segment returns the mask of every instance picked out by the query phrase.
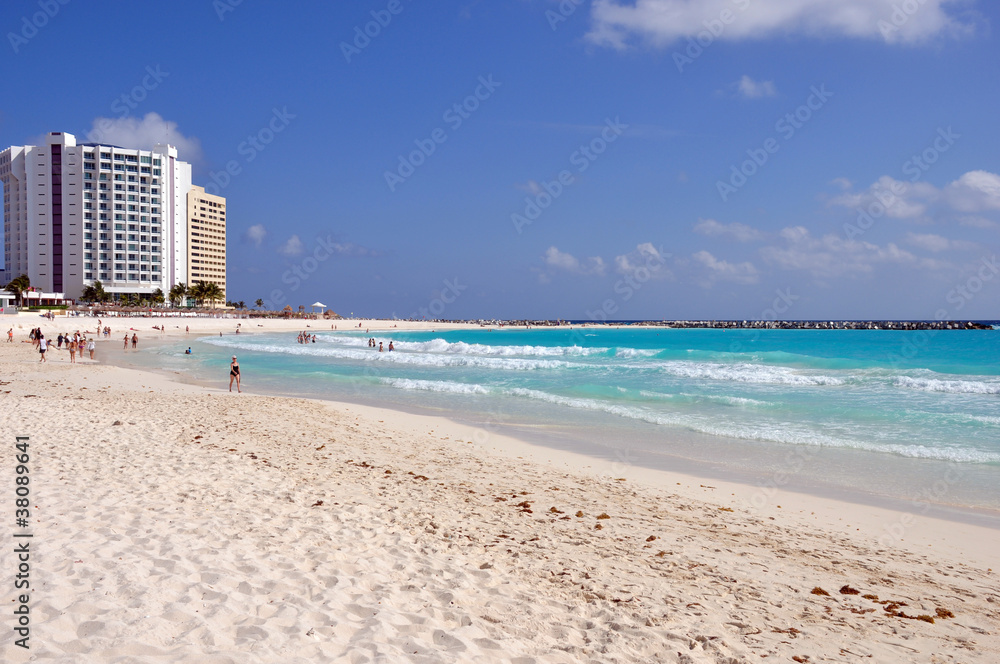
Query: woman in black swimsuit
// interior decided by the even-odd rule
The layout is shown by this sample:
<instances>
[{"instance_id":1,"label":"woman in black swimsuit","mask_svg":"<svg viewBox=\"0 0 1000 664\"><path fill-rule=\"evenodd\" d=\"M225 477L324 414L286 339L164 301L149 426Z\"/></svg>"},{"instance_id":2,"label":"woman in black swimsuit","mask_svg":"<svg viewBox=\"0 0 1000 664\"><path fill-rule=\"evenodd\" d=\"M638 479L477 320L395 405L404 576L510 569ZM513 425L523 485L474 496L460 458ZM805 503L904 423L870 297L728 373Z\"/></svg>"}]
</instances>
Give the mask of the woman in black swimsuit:
<instances>
[{"instance_id":1,"label":"woman in black swimsuit","mask_svg":"<svg viewBox=\"0 0 1000 664\"><path fill-rule=\"evenodd\" d=\"M230 380L229 391L231 392L233 382L235 378L238 392L241 392L240 385L240 369L236 356L233 356L230 367Z\"/></svg>"}]
</instances>

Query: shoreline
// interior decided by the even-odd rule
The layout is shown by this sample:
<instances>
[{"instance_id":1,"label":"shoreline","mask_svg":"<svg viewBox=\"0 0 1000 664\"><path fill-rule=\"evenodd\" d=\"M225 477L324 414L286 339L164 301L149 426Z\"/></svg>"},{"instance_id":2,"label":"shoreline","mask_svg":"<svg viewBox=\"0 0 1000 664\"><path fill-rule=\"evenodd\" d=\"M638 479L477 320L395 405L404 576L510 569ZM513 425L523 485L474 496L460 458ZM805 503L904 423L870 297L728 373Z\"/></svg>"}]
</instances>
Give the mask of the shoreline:
<instances>
[{"instance_id":1,"label":"shoreline","mask_svg":"<svg viewBox=\"0 0 1000 664\"><path fill-rule=\"evenodd\" d=\"M571 431L555 430L527 422L500 423L489 417L483 423L479 413L437 412L433 406L383 401L376 398L352 397L343 394L327 397L306 392L294 393L265 389L251 393L267 396L315 400L341 406L354 405L389 410L402 414L445 418L457 425L485 429L544 451L561 452L577 456L577 467L589 466L602 469L606 473L621 473L633 467L641 471L673 473L691 482L696 480L728 483L746 488L740 495L758 495L762 492L771 493L778 488L787 493L912 515L916 518L932 518L1000 531L1000 510L975 505L937 501L863 490L853 486L811 482L809 477L799 477L792 469L806 461L823 462L823 454L868 454L876 464L885 453L791 446L785 450L777 448L768 452L780 466L772 470L742 468L726 467L707 459L687 457L673 453L630 450L626 461L622 461L620 448L574 437ZM148 371L192 385L208 388L216 387L215 383L169 370L138 366L128 362L128 355L111 346L112 365L143 371ZM152 343L173 343L173 339L157 338ZM913 464L923 463L918 459L904 459ZM947 463L934 461L944 469ZM217 329L198 333L203 336ZM946 473L952 473L952 466L947 466Z\"/></svg>"},{"instance_id":2,"label":"shoreline","mask_svg":"<svg viewBox=\"0 0 1000 664\"><path fill-rule=\"evenodd\" d=\"M47 577L34 591L36 636L51 653L87 653L100 662L131 655L158 662L209 653L217 661L307 661L364 656L410 657L415 650L431 661L507 661L518 655L542 662L569 662L583 659L712 662L762 656L827 658L841 648L873 655L875 661L938 661L961 645L964 661L992 662L1000 651L1000 601L993 564L1000 536L993 530L779 491L753 511L748 487L631 467L615 477L595 474L593 460L435 417L343 403L234 393L176 382L158 374L95 363L38 365L36 352L19 343L0 350L7 381L0 394L37 451L35 489L44 497L36 535L61 556L40 558ZM877 603L836 592L843 585L889 599L907 598L907 616L946 608L958 616L930 624L889 615ZM26 661L6 643L5 661ZM688 651L690 660L665 658L675 650ZM816 585L831 593L830 598L809 594ZM15 421L0 425L12 437Z\"/></svg>"}]
</instances>

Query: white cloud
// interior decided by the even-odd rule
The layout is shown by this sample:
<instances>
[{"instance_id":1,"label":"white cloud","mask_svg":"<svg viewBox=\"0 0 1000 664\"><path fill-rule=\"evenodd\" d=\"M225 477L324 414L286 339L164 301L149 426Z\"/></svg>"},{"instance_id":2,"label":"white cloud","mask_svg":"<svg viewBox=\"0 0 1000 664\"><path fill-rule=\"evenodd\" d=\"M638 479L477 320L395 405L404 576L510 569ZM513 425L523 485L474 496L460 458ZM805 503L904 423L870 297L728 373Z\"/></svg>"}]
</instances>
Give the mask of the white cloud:
<instances>
[{"instance_id":1,"label":"white cloud","mask_svg":"<svg viewBox=\"0 0 1000 664\"><path fill-rule=\"evenodd\" d=\"M262 224L257 224L248 228L245 234L245 238L259 247L267 234L266 227Z\"/></svg>"},{"instance_id":2,"label":"white cloud","mask_svg":"<svg viewBox=\"0 0 1000 664\"><path fill-rule=\"evenodd\" d=\"M635 38L660 47L678 43L704 32L712 39L733 41L781 36L844 37L881 40L891 44L921 42L942 34L957 36L971 33L975 25L959 19L944 9L952 0L911 0L918 8L908 15L897 8L903 4L898 0L594 0L591 17L592 27L586 38L598 44L624 50ZM732 17L727 24L719 20L725 11ZM714 26L716 35L709 31Z\"/></svg>"},{"instance_id":3,"label":"white cloud","mask_svg":"<svg viewBox=\"0 0 1000 664\"><path fill-rule=\"evenodd\" d=\"M801 226L785 228L779 234L785 241L785 246L768 246L761 249L760 254L767 263L786 270L800 270L822 278L847 275L852 276L871 272L876 264L893 264L932 268L941 267L938 262L918 258L908 251L901 249L894 243L889 243L884 247L857 240L847 240L837 235L829 234L819 238L813 237L807 229Z\"/></svg>"},{"instance_id":4,"label":"white cloud","mask_svg":"<svg viewBox=\"0 0 1000 664\"><path fill-rule=\"evenodd\" d=\"M635 250L630 253L616 256L614 261L617 272L627 275L634 275L640 270L644 270L649 275L643 277L673 278L672 272L665 267L666 261L670 254L664 254L650 243L646 242L637 245Z\"/></svg>"},{"instance_id":5,"label":"white cloud","mask_svg":"<svg viewBox=\"0 0 1000 664\"><path fill-rule=\"evenodd\" d=\"M114 118L96 117L91 128L86 137L88 142L94 142L134 149L151 149L156 143L165 143L175 146L178 150L178 158L195 164L202 161L202 150L199 138L186 136L180 133L176 122L166 121L158 113L150 112L140 119L134 117Z\"/></svg>"},{"instance_id":6,"label":"white cloud","mask_svg":"<svg viewBox=\"0 0 1000 664\"><path fill-rule=\"evenodd\" d=\"M750 99L765 97L772 97L776 95L776 89L773 81L755 81L747 75L744 75L735 85L740 96Z\"/></svg>"},{"instance_id":7,"label":"white cloud","mask_svg":"<svg viewBox=\"0 0 1000 664\"><path fill-rule=\"evenodd\" d=\"M969 171L947 186L944 193L948 201L954 209L964 212L980 212L988 210L1000 210L1000 175L981 170Z\"/></svg>"},{"instance_id":8,"label":"white cloud","mask_svg":"<svg viewBox=\"0 0 1000 664\"><path fill-rule=\"evenodd\" d=\"M972 250L977 248L976 243L960 240L951 240L942 236L934 234L922 234L908 233L906 237L907 243L931 252L937 253L950 250Z\"/></svg>"},{"instance_id":9,"label":"white cloud","mask_svg":"<svg viewBox=\"0 0 1000 664\"><path fill-rule=\"evenodd\" d=\"M1000 175L981 170L966 172L959 178L940 189L927 182L921 181L914 182L897 180L889 176L883 176L862 192L846 191L830 200L831 204L854 209L867 211L875 217L885 216L896 219L919 221L927 221L943 212L982 213L1000 210ZM985 227L993 223L987 220L979 220L979 225ZM967 217L974 220L970 225L976 225L975 217Z\"/></svg>"},{"instance_id":10,"label":"white cloud","mask_svg":"<svg viewBox=\"0 0 1000 664\"><path fill-rule=\"evenodd\" d=\"M535 196L542 193L543 189L537 181L529 180L524 183L516 183L514 187Z\"/></svg>"},{"instance_id":11,"label":"white cloud","mask_svg":"<svg viewBox=\"0 0 1000 664\"><path fill-rule=\"evenodd\" d=\"M301 254L304 250L304 246L298 235L292 235L277 251L282 254L290 256Z\"/></svg>"},{"instance_id":12,"label":"white cloud","mask_svg":"<svg viewBox=\"0 0 1000 664\"><path fill-rule=\"evenodd\" d=\"M997 228L1000 224L996 222L986 219L980 216L973 215L958 217L958 222L963 226L987 229Z\"/></svg>"},{"instance_id":13,"label":"white cloud","mask_svg":"<svg viewBox=\"0 0 1000 664\"><path fill-rule=\"evenodd\" d=\"M937 188L926 182L913 182L897 180L887 175L881 177L863 192L846 192L832 199L831 204L861 211L867 211L875 217L885 216L894 219L920 221L926 221L929 206L937 202L941 196Z\"/></svg>"},{"instance_id":14,"label":"white cloud","mask_svg":"<svg viewBox=\"0 0 1000 664\"><path fill-rule=\"evenodd\" d=\"M723 224L713 219L699 219L693 229L697 233L711 237L723 237L732 239L741 242L746 242L758 239L763 235L758 230L746 225L736 222L728 224Z\"/></svg>"},{"instance_id":15,"label":"white cloud","mask_svg":"<svg viewBox=\"0 0 1000 664\"><path fill-rule=\"evenodd\" d=\"M702 283L707 286L716 281L730 281L742 284L753 284L759 281L759 272L751 262L744 262L736 264L717 259L709 252L704 250L693 254L692 258L710 271L707 280Z\"/></svg>"},{"instance_id":16,"label":"white cloud","mask_svg":"<svg viewBox=\"0 0 1000 664\"><path fill-rule=\"evenodd\" d=\"M582 262L571 254L559 251L554 245L545 252L545 262L550 266L576 274L589 275L603 275L606 270L605 263L601 257L589 257Z\"/></svg>"}]
</instances>

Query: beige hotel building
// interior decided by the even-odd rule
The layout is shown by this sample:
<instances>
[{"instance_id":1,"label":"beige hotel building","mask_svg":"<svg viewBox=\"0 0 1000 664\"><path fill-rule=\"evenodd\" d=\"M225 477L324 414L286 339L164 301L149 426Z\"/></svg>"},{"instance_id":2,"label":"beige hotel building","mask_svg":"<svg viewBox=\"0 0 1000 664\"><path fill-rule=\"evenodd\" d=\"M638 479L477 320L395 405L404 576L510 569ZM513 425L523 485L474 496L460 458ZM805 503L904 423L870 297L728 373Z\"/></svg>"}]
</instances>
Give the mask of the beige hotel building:
<instances>
[{"instance_id":1,"label":"beige hotel building","mask_svg":"<svg viewBox=\"0 0 1000 664\"><path fill-rule=\"evenodd\" d=\"M199 281L217 284L224 294L223 301L226 301L226 198L206 193L204 187L193 185L187 195L187 267L187 284L189 288Z\"/></svg>"}]
</instances>

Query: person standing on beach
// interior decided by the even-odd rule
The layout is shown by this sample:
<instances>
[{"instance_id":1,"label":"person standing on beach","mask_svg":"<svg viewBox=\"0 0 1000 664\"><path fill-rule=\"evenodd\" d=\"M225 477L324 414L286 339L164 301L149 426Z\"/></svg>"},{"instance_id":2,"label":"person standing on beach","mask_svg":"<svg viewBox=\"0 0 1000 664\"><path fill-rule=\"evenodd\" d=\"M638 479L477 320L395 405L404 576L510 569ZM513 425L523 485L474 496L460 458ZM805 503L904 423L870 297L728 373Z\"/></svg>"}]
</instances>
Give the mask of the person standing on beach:
<instances>
[{"instance_id":1,"label":"person standing on beach","mask_svg":"<svg viewBox=\"0 0 1000 664\"><path fill-rule=\"evenodd\" d=\"M129 335L126 333L124 337L124 341L123 350L127 351L128 347L129 339Z\"/></svg>"},{"instance_id":2,"label":"person standing on beach","mask_svg":"<svg viewBox=\"0 0 1000 664\"><path fill-rule=\"evenodd\" d=\"M237 388L239 394L241 392L240 383L240 369L236 356L233 356L230 367L230 378L229 391L231 392L233 382L235 378Z\"/></svg>"},{"instance_id":3,"label":"person standing on beach","mask_svg":"<svg viewBox=\"0 0 1000 664\"><path fill-rule=\"evenodd\" d=\"M8 331L8 343L12 343L13 341L13 330L11 327Z\"/></svg>"},{"instance_id":4,"label":"person standing on beach","mask_svg":"<svg viewBox=\"0 0 1000 664\"><path fill-rule=\"evenodd\" d=\"M75 363L76 344L71 341L67 343L67 347L69 351L71 363Z\"/></svg>"},{"instance_id":5,"label":"person standing on beach","mask_svg":"<svg viewBox=\"0 0 1000 664\"><path fill-rule=\"evenodd\" d=\"M131 339L132 345L132 350L136 349L137 343L137 336L134 332Z\"/></svg>"},{"instance_id":6,"label":"person standing on beach","mask_svg":"<svg viewBox=\"0 0 1000 664\"><path fill-rule=\"evenodd\" d=\"M45 354L47 349L47 343L43 335L39 334L38 337L38 344L40 355L40 362L46 362Z\"/></svg>"},{"instance_id":7,"label":"person standing on beach","mask_svg":"<svg viewBox=\"0 0 1000 664\"><path fill-rule=\"evenodd\" d=\"M96 359L94 358L96 347L96 342L92 337L87 343L87 350L89 351L90 359L92 360Z\"/></svg>"}]
</instances>

